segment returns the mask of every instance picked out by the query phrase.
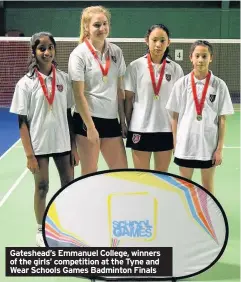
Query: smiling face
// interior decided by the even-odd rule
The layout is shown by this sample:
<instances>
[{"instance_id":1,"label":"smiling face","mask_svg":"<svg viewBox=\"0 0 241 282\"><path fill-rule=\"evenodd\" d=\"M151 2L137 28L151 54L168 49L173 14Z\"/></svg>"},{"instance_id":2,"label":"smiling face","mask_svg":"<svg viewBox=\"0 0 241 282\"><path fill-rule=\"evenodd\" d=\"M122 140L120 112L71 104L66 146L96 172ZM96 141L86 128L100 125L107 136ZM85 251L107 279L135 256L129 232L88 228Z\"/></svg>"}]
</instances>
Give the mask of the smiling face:
<instances>
[{"instance_id":1,"label":"smiling face","mask_svg":"<svg viewBox=\"0 0 241 282\"><path fill-rule=\"evenodd\" d=\"M103 13L94 13L91 18L89 25L86 26L86 30L87 30L89 35L89 39L93 41L104 41L109 34L109 23L107 18L105 14Z\"/></svg>"},{"instance_id":2,"label":"smiling face","mask_svg":"<svg viewBox=\"0 0 241 282\"><path fill-rule=\"evenodd\" d=\"M35 53L36 59L41 69L41 67L51 66L55 56L55 47L53 43L49 37L48 36L44 36L39 38L39 42L37 46L36 47Z\"/></svg>"},{"instance_id":3,"label":"smiling face","mask_svg":"<svg viewBox=\"0 0 241 282\"><path fill-rule=\"evenodd\" d=\"M208 71L209 65L212 61L212 56L209 50L208 46L198 45L197 45L190 56L190 59L193 65L195 71L202 73L204 73Z\"/></svg>"},{"instance_id":4,"label":"smiling face","mask_svg":"<svg viewBox=\"0 0 241 282\"><path fill-rule=\"evenodd\" d=\"M158 57L162 58L167 48L170 44L170 41L167 34L163 29L159 28L156 28L152 30L149 36L149 37L146 38L146 43L148 46L152 57Z\"/></svg>"}]
</instances>

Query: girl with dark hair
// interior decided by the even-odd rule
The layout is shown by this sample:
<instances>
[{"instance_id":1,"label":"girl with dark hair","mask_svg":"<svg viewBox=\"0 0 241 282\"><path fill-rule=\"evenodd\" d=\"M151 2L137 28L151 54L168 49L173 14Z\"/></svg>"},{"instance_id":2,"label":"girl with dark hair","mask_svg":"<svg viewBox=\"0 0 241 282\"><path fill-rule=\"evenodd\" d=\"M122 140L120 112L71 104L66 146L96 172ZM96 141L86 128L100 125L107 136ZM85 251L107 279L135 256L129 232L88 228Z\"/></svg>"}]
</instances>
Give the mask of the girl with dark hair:
<instances>
[{"instance_id":1,"label":"girl with dark hair","mask_svg":"<svg viewBox=\"0 0 241 282\"><path fill-rule=\"evenodd\" d=\"M10 112L17 114L19 121L20 135L27 159L27 167L33 174L35 182L34 207L38 227L36 239L37 246L44 246L42 235L42 221L46 205L46 196L48 191L49 181L49 158L52 157L58 170L62 187L74 179L74 165L78 164L78 156L74 139L71 128L71 108L74 104L70 81L68 79L68 75L56 68L56 62L54 61L56 50L56 43L52 35L46 32L41 32L33 35L31 39L31 59L29 64L28 73L21 78L16 85L10 110Z\"/></svg>"},{"instance_id":2,"label":"girl with dark hair","mask_svg":"<svg viewBox=\"0 0 241 282\"><path fill-rule=\"evenodd\" d=\"M167 171L171 160L173 145L173 139L171 127L171 120L165 107L173 86L176 81L183 76L182 68L168 57L170 41L168 28L162 24L156 24L151 26L146 35L145 40L148 47L148 51L146 55L130 63L125 74L125 92L126 96L125 111L128 128L127 142L126 146L132 148L132 155L135 168L142 169L150 169L150 161L152 153L154 152L155 170L163 171Z\"/></svg>"},{"instance_id":3,"label":"girl with dark hair","mask_svg":"<svg viewBox=\"0 0 241 282\"><path fill-rule=\"evenodd\" d=\"M193 71L182 78L175 84L166 107L170 112L172 116L172 123L175 151L175 157L174 161L179 167L180 175L191 180L195 168L201 169L202 184L209 192L214 193L214 179L215 167L222 163L222 152L224 143L225 125L226 115L230 115L234 112L228 88L225 82L213 74L209 69L209 65L212 61L213 57L213 47L208 41L198 40L192 44L190 51L190 59L193 65Z\"/></svg>"},{"instance_id":4,"label":"girl with dark hair","mask_svg":"<svg viewBox=\"0 0 241 282\"><path fill-rule=\"evenodd\" d=\"M54 56L50 56L51 58L51 63L56 69L57 64L55 60L56 50L56 43L51 33L47 32L38 32L40 33L36 33L31 37L30 41L31 55L29 62L28 71L28 77L30 74L30 77L34 75L37 67L38 71L39 70L41 62L42 61L38 61L38 59L36 55L38 45L40 44L42 36L43 37L47 37L50 44L51 41L50 49L54 50ZM44 50L44 46L42 46L42 51ZM51 65L51 69L52 71L52 67Z\"/></svg>"}]
</instances>

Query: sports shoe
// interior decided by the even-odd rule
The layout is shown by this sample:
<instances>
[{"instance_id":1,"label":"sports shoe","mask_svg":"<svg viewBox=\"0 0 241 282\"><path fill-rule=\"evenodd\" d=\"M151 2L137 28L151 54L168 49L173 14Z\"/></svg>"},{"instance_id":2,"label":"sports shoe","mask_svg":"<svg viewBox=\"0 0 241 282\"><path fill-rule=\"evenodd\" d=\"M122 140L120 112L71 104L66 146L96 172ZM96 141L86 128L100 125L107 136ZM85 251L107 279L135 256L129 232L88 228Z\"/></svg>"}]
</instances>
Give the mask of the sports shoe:
<instances>
[{"instance_id":1,"label":"sports shoe","mask_svg":"<svg viewBox=\"0 0 241 282\"><path fill-rule=\"evenodd\" d=\"M36 236L36 243L37 247L45 247L45 245L42 234L42 231L38 230Z\"/></svg>"}]
</instances>

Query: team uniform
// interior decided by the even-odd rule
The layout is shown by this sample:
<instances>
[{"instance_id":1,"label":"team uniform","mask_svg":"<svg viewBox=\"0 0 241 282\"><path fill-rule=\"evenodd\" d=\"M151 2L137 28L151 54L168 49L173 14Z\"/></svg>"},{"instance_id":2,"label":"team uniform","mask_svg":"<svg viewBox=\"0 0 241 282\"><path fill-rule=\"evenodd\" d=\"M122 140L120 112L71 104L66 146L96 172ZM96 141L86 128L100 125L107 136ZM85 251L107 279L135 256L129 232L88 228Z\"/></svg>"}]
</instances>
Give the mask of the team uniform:
<instances>
[{"instance_id":1,"label":"team uniform","mask_svg":"<svg viewBox=\"0 0 241 282\"><path fill-rule=\"evenodd\" d=\"M49 108L48 102L44 94L36 72L31 78L29 73L21 78L16 85L10 110L13 113L26 116L29 124L29 129L31 142L35 156L41 156L45 155L52 156L56 154L60 155L69 154L71 149L69 127L67 117L67 108L71 108L74 104L72 89L71 84L66 73L57 69L56 70L56 84L54 102L53 100L52 109ZM53 72L48 76L40 73L44 80L49 94L52 88Z\"/></svg>"},{"instance_id":2,"label":"team uniform","mask_svg":"<svg viewBox=\"0 0 241 282\"><path fill-rule=\"evenodd\" d=\"M177 128L176 144L174 157L175 156L174 162L180 166L194 168L208 168L212 167L212 158L218 143L218 117L222 115L230 115L234 113L233 107L228 88L224 81L211 73L211 75L202 113L202 119L198 121L195 103L193 97L191 81L191 73L178 80L174 86L166 107L170 111L179 113ZM199 80L194 77L194 81L196 86L198 101L200 101L206 80L207 79Z\"/></svg>"},{"instance_id":3,"label":"team uniform","mask_svg":"<svg viewBox=\"0 0 241 282\"><path fill-rule=\"evenodd\" d=\"M116 45L105 41L105 48L102 56L100 51L96 50L93 45L89 42L96 53L104 68L106 64L106 56L110 55L110 67L108 72L107 81L103 81L103 76L98 62L89 49L85 42L82 43L75 48L70 55L68 73L69 71L69 76L72 81L83 81L85 84L85 88L84 93L89 106L89 110L96 128L99 134L100 138L108 138L121 136L121 128L118 119L118 105L117 86L119 77L124 76L126 69L125 63L121 49ZM79 113L75 108L74 119L74 130L76 134L87 136L87 129Z\"/></svg>"},{"instance_id":4,"label":"team uniform","mask_svg":"<svg viewBox=\"0 0 241 282\"><path fill-rule=\"evenodd\" d=\"M171 127L171 120L165 107L174 84L178 79L184 75L181 66L167 58L162 83L159 92L159 99L154 99L154 92L147 61L147 55L146 55L130 63L125 74L125 90L127 90L135 93L133 104L133 108L132 115L128 131L126 146L135 150L155 152L160 151L164 151L173 149L173 137ZM152 63L154 73L155 81L158 81L163 63L160 65Z\"/></svg>"}]
</instances>

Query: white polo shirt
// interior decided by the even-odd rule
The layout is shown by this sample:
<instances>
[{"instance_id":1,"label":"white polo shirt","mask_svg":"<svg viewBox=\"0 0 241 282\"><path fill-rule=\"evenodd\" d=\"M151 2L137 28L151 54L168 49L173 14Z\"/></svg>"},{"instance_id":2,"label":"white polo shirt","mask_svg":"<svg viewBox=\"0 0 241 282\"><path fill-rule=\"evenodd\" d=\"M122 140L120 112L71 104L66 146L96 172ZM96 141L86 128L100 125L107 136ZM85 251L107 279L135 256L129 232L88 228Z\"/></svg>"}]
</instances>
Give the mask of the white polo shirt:
<instances>
[{"instance_id":1,"label":"white polo shirt","mask_svg":"<svg viewBox=\"0 0 241 282\"><path fill-rule=\"evenodd\" d=\"M172 112L177 112L179 115L177 129L177 141L175 151L175 157L183 159L198 160L211 160L218 143L218 117L222 115L229 115L234 113L234 111L229 91L225 82L211 73L210 80L202 113L202 120L198 121L196 118L197 114L192 92L191 79L191 72L189 74L178 80L175 84L168 102L166 108ZM206 78L203 80L198 80L195 78L198 100L200 101Z\"/></svg>"},{"instance_id":2,"label":"white polo shirt","mask_svg":"<svg viewBox=\"0 0 241 282\"><path fill-rule=\"evenodd\" d=\"M171 120L165 107L174 84L178 79L184 75L181 66L173 61L168 59L165 68L164 75L159 93L159 100L154 100L154 92L150 73L148 68L147 55L146 55L130 63L127 69L124 82L125 84L125 90L131 91L135 93L133 104L133 110L129 129L130 131L146 133L165 132L171 132ZM154 70L155 80L157 85L162 65L152 63Z\"/></svg>"},{"instance_id":3,"label":"white polo shirt","mask_svg":"<svg viewBox=\"0 0 241 282\"><path fill-rule=\"evenodd\" d=\"M59 153L71 150L68 122L67 117L67 108L71 108L74 104L72 88L67 74L57 69L56 72L56 83L55 96L52 111L49 110L47 99L45 97L36 73L31 78L26 75L20 79L16 85L10 110L10 112L20 115L26 115L30 126L30 134L33 150L35 155ZM51 85L52 79L52 72L48 77L43 74L41 74L45 81L49 92L53 86Z\"/></svg>"},{"instance_id":4,"label":"white polo shirt","mask_svg":"<svg viewBox=\"0 0 241 282\"><path fill-rule=\"evenodd\" d=\"M105 41L105 49L103 55L92 46L99 58L102 65L105 69L106 63L106 55L109 51L111 61L108 76L108 81L104 83L102 78L103 76L98 61L94 57L84 42L80 44L74 49L70 55L68 69L69 76L72 81L85 81L85 97L86 97L91 115L95 117L113 119L118 117L118 103L117 90L118 78L125 75L126 67L122 52L122 50L116 45Z\"/></svg>"}]
</instances>

